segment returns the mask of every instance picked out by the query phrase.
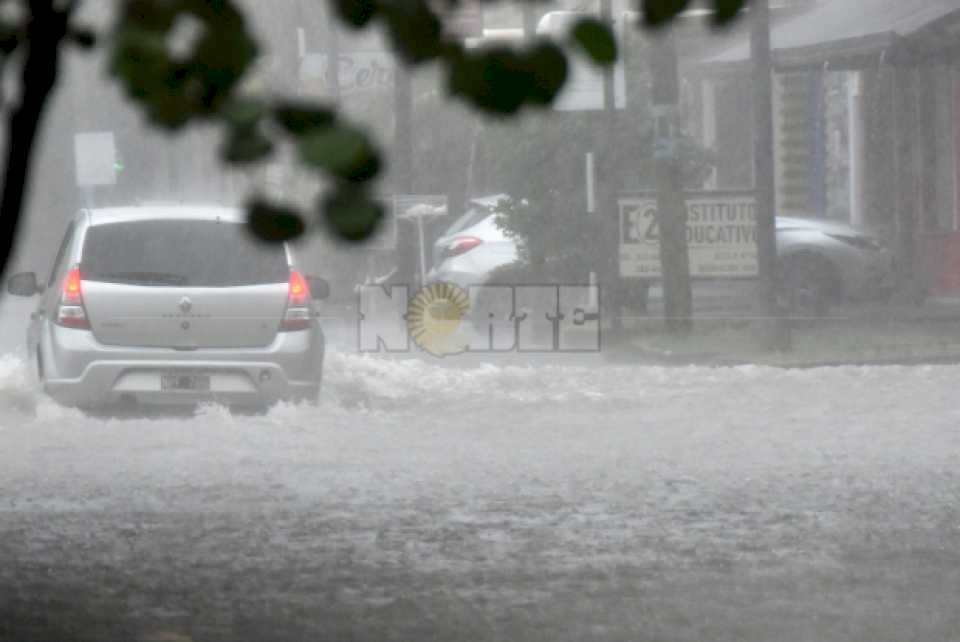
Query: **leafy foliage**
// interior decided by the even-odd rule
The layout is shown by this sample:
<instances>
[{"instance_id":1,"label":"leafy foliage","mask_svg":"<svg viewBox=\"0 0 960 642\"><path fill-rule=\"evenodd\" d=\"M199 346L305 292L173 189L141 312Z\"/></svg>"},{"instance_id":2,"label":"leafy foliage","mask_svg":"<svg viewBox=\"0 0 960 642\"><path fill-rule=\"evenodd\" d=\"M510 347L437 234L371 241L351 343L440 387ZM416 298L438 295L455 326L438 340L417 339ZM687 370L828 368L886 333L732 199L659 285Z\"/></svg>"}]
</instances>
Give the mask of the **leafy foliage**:
<instances>
[{"instance_id":1,"label":"leafy foliage","mask_svg":"<svg viewBox=\"0 0 960 642\"><path fill-rule=\"evenodd\" d=\"M318 200L321 218L336 236L357 241L375 231L384 211L371 195L371 185L383 167L380 151L359 126L342 120L335 107L295 102L279 96L240 96L241 85L260 52L237 0L120 0L114 31L107 38L71 22L75 1L33 0L20 4L25 14L13 24L0 24L0 53L5 61L21 49L27 50L24 67L43 64L55 74L60 45L68 43L81 48L108 47L111 73L156 126L175 132L196 121L214 122L223 128L222 159L229 164L248 165L265 161L283 144L293 145L304 165L317 173L328 188ZM519 48L491 47L469 49L446 29L429 0L328 0L341 20L355 30L381 25L401 60L411 66L435 63L445 69L449 93L481 112L502 116L514 116L526 108L544 108L554 100L569 76L565 52L557 42L537 40ZM274 241L295 237L307 228L298 212L257 198L250 203L250 229L261 238ZM610 65L617 56L617 45L606 25L588 18L575 25L569 44L598 65ZM641 0L647 26L662 26L688 6L690 0ZM3 214L12 239L22 207L23 180L17 173L5 184ZM29 134L19 147L27 157L7 167L27 167L40 114L53 84L44 82L37 96L36 115L31 116ZM746 0L714 0L716 23L726 23L740 11ZM174 42L185 18L198 28L187 43ZM11 248L0 249L0 263L5 264Z\"/></svg>"},{"instance_id":2,"label":"leafy foliage","mask_svg":"<svg viewBox=\"0 0 960 642\"><path fill-rule=\"evenodd\" d=\"M277 206L257 199L248 204L248 221L251 231L262 240L273 242L283 242L300 236L304 231L303 221L296 212L288 208Z\"/></svg>"},{"instance_id":3,"label":"leafy foliage","mask_svg":"<svg viewBox=\"0 0 960 642\"><path fill-rule=\"evenodd\" d=\"M595 63L604 66L608 66L614 63L617 57L617 44L610 31L603 23L596 19L586 18L580 20L574 27L571 35L575 43L581 47Z\"/></svg>"},{"instance_id":4,"label":"leafy foliage","mask_svg":"<svg viewBox=\"0 0 960 642\"><path fill-rule=\"evenodd\" d=\"M657 28L666 25L681 13L689 8L690 0L642 0L642 5L644 22L648 27ZM724 26L736 18L749 0L713 0L712 22L717 26Z\"/></svg>"}]
</instances>

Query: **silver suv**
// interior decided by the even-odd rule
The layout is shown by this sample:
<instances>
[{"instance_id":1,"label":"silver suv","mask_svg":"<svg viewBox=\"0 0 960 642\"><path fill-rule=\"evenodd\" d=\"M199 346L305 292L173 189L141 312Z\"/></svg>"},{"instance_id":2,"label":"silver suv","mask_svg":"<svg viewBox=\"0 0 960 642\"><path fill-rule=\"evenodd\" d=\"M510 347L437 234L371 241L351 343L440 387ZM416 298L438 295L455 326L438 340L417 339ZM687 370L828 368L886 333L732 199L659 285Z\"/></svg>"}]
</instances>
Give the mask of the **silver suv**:
<instances>
[{"instance_id":1,"label":"silver suv","mask_svg":"<svg viewBox=\"0 0 960 642\"><path fill-rule=\"evenodd\" d=\"M32 272L16 274L8 282L9 293L22 296L41 295L28 330L28 351L43 389L56 400L67 405L98 407L126 401L148 404L190 404L210 400L238 406L263 406L282 399L315 400L320 388L325 339L316 319L314 299L326 297L329 287L324 280L307 278L299 268L289 246L261 244L249 234L240 211L206 207L130 207L80 211L68 226L45 285Z\"/></svg>"}]
</instances>

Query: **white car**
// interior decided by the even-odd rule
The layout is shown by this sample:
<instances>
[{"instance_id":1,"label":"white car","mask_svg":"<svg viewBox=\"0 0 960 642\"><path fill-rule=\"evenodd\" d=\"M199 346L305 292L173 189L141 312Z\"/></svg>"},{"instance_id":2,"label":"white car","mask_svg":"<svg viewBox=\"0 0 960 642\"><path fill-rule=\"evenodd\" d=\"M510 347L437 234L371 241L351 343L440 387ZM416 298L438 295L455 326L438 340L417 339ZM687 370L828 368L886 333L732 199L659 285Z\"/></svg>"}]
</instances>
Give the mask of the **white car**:
<instances>
[{"instance_id":1,"label":"white car","mask_svg":"<svg viewBox=\"0 0 960 642\"><path fill-rule=\"evenodd\" d=\"M506 195L496 195L472 200L466 213L449 226L442 236L435 241L433 249L433 266L428 275L428 282L451 282L465 289L472 285L487 283L494 269L517 261L518 254L516 242L497 226L494 209L500 200L505 199Z\"/></svg>"},{"instance_id":2,"label":"white car","mask_svg":"<svg viewBox=\"0 0 960 642\"><path fill-rule=\"evenodd\" d=\"M325 340L316 318L314 299L325 297L329 287L324 280L305 276L288 245L258 243L247 229L242 213L232 209L203 207L130 207L80 211L69 224L48 276L41 284L34 272L15 274L8 283L8 292L23 296L40 295L28 331L27 348L41 386L52 397L63 404L97 408L127 401L149 404L192 404L210 399L237 406L261 406L282 399L316 400L320 388Z\"/></svg>"},{"instance_id":3,"label":"white car","mask_svg":"<svg viewBox=\"0 0 960 642\"><path fill-rule=\"evenodd\" d=\"M777 217L776 224L778 254L782 269L781 279L783 295L791 309L822 313L830 302L845 299L865 299L881 297L893 290L894 281L894 261L892 253L876 238L867 232L843 223L813 218ZM473 201L471 208L438 239L434 246L434 266L429 275L430 281L446 281L465 287L487 283L497 268L515 262L518 257L516 242L510 238L497 226L493 209L502 196L495 196Z\"/></svg>"}]
</instances>

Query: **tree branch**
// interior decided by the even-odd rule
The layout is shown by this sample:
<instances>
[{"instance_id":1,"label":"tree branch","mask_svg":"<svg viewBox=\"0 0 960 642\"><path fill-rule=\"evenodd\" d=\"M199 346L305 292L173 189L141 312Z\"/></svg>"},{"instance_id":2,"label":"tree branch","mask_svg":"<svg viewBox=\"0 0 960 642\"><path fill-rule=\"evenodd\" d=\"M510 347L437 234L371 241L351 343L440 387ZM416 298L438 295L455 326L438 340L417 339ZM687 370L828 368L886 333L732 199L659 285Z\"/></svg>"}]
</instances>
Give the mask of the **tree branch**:
<instances>
[{"instance_id":1,"label":"tree branch","mask_svg":"<svg viewBox=\"0 0 960 642\"><path fill-rule=\"evenodd\" d=\"M72 4L58 10L55 0L30 0L25 42L22 47L24 56L20 103L11 113L8 121L7 152L2 196L0 196L0 275L5 272L12 253L22 212L39 127L57 79L59 64L59 48L66 35Z\"/></svg>"}]
</instances>

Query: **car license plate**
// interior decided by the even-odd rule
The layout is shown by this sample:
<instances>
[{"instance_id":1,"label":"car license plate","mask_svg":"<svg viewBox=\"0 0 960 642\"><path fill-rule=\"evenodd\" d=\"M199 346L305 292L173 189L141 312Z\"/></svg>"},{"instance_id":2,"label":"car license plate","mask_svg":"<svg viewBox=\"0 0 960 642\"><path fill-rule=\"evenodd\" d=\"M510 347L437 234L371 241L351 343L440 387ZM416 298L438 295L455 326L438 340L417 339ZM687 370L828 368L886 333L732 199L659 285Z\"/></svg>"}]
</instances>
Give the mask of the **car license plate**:
<instances>
[{"instance_id":1,"label":"car license plate","mask_svg":"<svg viewBox=\"0 0 960 642\"><path fill-rule=\"evenodd\" d=\"M161 376L161 391L210 391L210 375L186 374L166 374Z\"/></svg>"}]
</instances>

